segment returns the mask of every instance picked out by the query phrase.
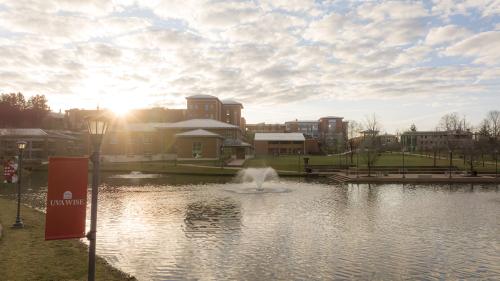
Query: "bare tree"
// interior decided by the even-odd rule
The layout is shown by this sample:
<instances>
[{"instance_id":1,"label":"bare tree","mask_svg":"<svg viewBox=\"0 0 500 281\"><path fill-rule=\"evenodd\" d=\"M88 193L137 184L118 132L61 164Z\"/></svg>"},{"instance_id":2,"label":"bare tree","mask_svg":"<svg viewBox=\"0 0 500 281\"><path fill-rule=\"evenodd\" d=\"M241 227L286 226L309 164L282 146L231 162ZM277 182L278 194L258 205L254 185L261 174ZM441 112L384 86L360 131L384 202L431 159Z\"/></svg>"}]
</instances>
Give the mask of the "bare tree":
<instances>
[{"instance_id":1,"label":"bare tree","mask_svg":"<svg viewBox=\"0 0 500 281\"><path fill-rule=\"evenodd\" d=\"M359 140L357 139L360 135L363 128L362 124L354 120L349 120L348 123L348 138L347 142L348 148L350 152L350 160L352 164L353 162L353 152L357 149L359 144Z\"/></svg>"},{"instance_id":2,"label":"bare tree","mask_svg":"<svg viewBox=\"0 0 500 281\"><path fill-rule=\"evenodd\" d=\"M488 112L486 117L484 121L487 125L489 130L490 136L494 138L498 138L500 135L500 111L496 110L493 110Z\"/></svg>"},{"instance_id":3,"label":"bare tree","mask_svg":"<svg viewBox=\"0 0 500 281\"><path fill-rule=\"evenodd\" d=\"M452 131L464 131L469 130L471 129L471 125L467 122L467 120L465 116L461 117L455 112L451 113L448 113L441 117L438 127L439 129L444 130L449 132Z\"/></svg>"},{"instance_id":4,"label":"bare tree","mask_svg":"<svg viewBox=\"0 0 500 281\"><path fill-rule=\"evenodd\" d=\"M371 176L371 171L372 167L378 159L379 154L381 145L378 137L381 127L381 125L376 115L374 113L370 116L366 116L365 121L363 125L364 129L363 134L362 151L363 149L363 157L368 167L368 176Z\"/></svg>"}]
</instances>

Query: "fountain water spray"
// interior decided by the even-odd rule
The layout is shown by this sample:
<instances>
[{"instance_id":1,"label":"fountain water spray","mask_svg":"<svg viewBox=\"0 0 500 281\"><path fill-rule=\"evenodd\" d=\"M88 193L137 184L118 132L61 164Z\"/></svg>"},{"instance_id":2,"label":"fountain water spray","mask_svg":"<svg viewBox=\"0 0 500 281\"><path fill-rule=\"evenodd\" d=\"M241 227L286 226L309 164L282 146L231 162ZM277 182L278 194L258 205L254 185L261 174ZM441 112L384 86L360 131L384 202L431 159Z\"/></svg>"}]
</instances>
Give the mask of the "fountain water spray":
<instances>
[{"instance_id":1,"label":"fountain water spray","mask_svg":"<svg viewBox=\"0 0 500 281\"><path fill-rule=\"evenodd\" d=\"M263 183L267 181L271 181L279 179L278 175L274 169L270 167L265 168L248 168L240 171L237 176L237 180L241 182L248 183L255 183L257 191L263 191Z\"/></svg>"}]
</instances>

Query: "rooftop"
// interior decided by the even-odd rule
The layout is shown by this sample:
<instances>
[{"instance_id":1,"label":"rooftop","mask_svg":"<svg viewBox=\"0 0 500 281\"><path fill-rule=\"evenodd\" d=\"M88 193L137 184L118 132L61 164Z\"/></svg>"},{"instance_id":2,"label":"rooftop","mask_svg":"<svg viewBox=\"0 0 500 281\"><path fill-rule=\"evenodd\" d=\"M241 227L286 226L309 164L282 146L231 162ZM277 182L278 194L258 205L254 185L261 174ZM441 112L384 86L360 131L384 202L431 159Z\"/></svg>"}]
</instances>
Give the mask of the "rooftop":
<instances>
[{"instance_id":1,"label":"rooftop","mask_svg":"<svg viewBox=\"0 0 500 281\"><path fill-rule=\"evenodd\" d=\"M254 140L259 141L305 141L305 136L301 133L255 133L255 135Z\"/></svg>"},{"instance_id":2,"label":"rooftop","mask_svg":"<svg viewBox=\"0 0 500 281\"><path fill-rule=\"evenodd\" d=\"M211 129L218 128L229 128L233 129L238 128L237 126L230 124L211 119L192 119L190 120L182 121L174 123L162 123L156 126L156 128L187 128L198 129L213 128Z\"/></svg>"},{"instance_id":3,"label":"rooftop","mask_svg":"<svg viewBox=\"0 0 500 281\"><path fill-rule=\"evenodd\" d=\"M202 129L198 129L194 130L181 133L176 134L176 137L221 137L221 136L215 133L210 132Z\"/></svg>"},{"instance_id":4,"label":"rooftop","mask_svg":"<svg viewBox=\"0 0 500 281\"><path fill-rule=\"evenodd\" d=\"M0 130L0 136L45 136L49 135L43 130L38 128L3 128L1 129Z\"/></svg>"},{"instance_id":5,"label":"rooftop","mask_svg":"<svg viewBox=\"0 0 500 281\"><path fill-rule=\"evenodd\" d=\"M198 94L200 95L194 95L186 97L186 99L218 99L217 97L210 95Z\"/></svg>"},{"instance_id":6,"label":"rooftop","mask_svg":"<svg viewBox=\"0 0 500 281\"><path fill-rule=\"evenodd\" d=\"M242 107L243 109L243 105L241 103L234 100L226 99L228 100L224 100L220 101L223 103L221 104L228 105L238 105Z\"/></svg>"},{"instance_id":7,"label":"rooftop","mask_svg":"<svg viewBox=\"0 0 500 281\"><path fill-rule=\"evenodd\" d=\"M287 121L284 123L318 123L318 121L316 120L295 120L291 121Z\"/></svg>"},{"instance_id":8,"label":"rooftop","mask_svg":"<svg viewBox=\"0 0 500 281\"><path fill-rule=\"evenodd\" d=\"M324 117L319 118L321 119L343 119L343 117L333 116L326 116Z\"/></svg>"}]
</instances>

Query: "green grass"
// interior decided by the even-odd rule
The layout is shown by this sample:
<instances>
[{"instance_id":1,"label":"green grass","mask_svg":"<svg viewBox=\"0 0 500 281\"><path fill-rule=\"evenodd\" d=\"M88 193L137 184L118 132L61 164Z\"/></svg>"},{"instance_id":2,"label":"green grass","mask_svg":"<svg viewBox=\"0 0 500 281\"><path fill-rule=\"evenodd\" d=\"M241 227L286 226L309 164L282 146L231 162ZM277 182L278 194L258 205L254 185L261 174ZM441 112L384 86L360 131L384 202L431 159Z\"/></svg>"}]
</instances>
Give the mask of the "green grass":
<instances>
[{"instance_id":1,"label":"green grass","mask_svg":"<svg viewBox=\"0 0 500 281\"><path fill-rule=\"evenodd\" d=\"M16 205L14 201L0 198L0 222L3 226L3 234L0 240L0 280L87 280L88 253L87 247L77 240L44 241L44 214L23 206L21 213L25 225L25 229L12 229L8 227L15 221L16 211ZM110 266L102 259L98 257L96 265L96 280L136 280Z\"/></svg>"},{"instance_id":2,"label":"green grass","mask_svg":"<svg viewBox=\"0 0 500 281\"><path fill-rule=\"evenodd\" d=\"M187 174L212 175L233 175L237 173L237 170L233 169L221 168L217 166L209 165L205 167L189 166L191 164L185 165L179 163L176 165L172 163L153 162L151 163L139 163L136 162L132 163L105 163L101 164L101 171L113 172L116 171L137 171L153 173L164 173ZM204 163L193 163L193 165L197 165L204 166Z\"/></svg>"},{"instance_id":3,"label":"green grass","mask_svg":"<svg viewBox=\"0 0 500 281\"><path fill-rule=\"evenodd\" d=\"M245 165L248 167L263 167L270 166L277 170L296 171L303 171L304 166L303 157L300 157L300 165L298 156L280 156L278 157L268 156L266 157L258 157L247 160ZM350 157L343 155L339 157L337 154L332 156L309 156L309 164L314 165L347 165L345 164L356 166L356 155L353 156L352 163ZM378 158L374 166L391 166L398 167L402 166L402 153L382 153ZM433 157L428 157L415 155L405 154L405 166L426 166L430 167L434 166L434 161ZM495 166L493 162L486 163L485 167L482 167L482 162L476 161L473 168L481 172L495 172ZM453 158L453 165L457 166L459 169L466 170L470 168L468 161L465 166L462 159L458 158ZM449 160L436 158L436 166L449 166ZM360 168L367 168L365 157L359 155L359 164Z\"/></svg>"}]
</instances>

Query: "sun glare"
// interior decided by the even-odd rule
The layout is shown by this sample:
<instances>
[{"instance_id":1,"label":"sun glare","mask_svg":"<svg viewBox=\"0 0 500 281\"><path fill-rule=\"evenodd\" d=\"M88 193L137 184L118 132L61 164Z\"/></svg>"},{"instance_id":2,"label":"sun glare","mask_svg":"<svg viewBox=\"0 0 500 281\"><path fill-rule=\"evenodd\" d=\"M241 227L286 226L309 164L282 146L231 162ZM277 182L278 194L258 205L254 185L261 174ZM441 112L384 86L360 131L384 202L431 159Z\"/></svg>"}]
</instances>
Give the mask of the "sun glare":
<instances>
[{"instance_id":1,"label":"sun glare","mask_svg":"<svg viewBox=\"0 0 500 281\"><path fill-rule=\"evenodd\" d=\"M120 117L127 115L131 108L127 105L122 103L116 103L111 105L110 104L109 108L114 114Z\"/></svg>"},{"instance_id":2,"label":"sun glare","mask_svg":"<svg viewBox=\"0 0 500 281\"><path fill-rule=\"evenodd\" d=\"M129 108L124 106L118 105L115 106L110 108L113 113L118 116L123 116L127 115L127 114L130 110Z\"/></svg>"}]
</instances>

